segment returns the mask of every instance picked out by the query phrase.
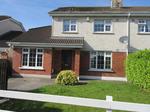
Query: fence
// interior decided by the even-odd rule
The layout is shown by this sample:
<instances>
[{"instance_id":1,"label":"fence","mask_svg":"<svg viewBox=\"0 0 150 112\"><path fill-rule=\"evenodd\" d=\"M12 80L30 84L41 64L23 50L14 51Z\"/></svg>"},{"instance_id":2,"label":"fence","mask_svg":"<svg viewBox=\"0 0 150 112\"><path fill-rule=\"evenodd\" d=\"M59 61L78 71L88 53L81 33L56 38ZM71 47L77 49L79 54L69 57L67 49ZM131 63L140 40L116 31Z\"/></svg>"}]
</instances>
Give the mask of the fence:
<instances>
[{"instance_id":1,"label":"fence","mask_svg":"<svg viewBox=\"0 0 150 112\"><path fill-rule=\"evenodd\" d=\"M8 76L10 73L11 69L9 64L10 64L8 60L6 59L0 59L0 90L6 90L7 88L7 82Z\"/></svg>"},{"instance_id":2,"label":"fence","mask_svg":"<svg viewBox=\"0 0 150 112\"><path fill-rule=\"evenodd\" d=\"M57 103L73 105L82 106L90 107L101 108L107 109L107 112L112 112L112 110L122 110L126 111L141 112L150 112L150 106L149 104L145 104L131 103L126 102L112 101L112 97L107 95L106 100L91 99L85 98L72 97L62 96L53 95L41 94L32 93L20 92L10 91L0 90L0 97L10 98L17 99L26 100L37 101L46 102Z\"/></svg>"}]
</instances>

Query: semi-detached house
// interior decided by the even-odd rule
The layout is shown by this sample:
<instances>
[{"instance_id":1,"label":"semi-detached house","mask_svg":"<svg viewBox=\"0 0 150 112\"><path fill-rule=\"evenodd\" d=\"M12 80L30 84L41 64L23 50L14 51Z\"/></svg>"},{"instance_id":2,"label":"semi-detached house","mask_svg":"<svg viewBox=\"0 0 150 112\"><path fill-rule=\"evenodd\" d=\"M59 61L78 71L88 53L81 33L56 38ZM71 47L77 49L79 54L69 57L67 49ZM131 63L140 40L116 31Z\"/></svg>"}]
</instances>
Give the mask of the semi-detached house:
<instances>
[{"instance_id":1,"label":"semi-detached house","mask_svg":"<svg viewBox=\"0 0 150 112\"><path fill-rule=\"evenodd\" d=\"M36 28L31 29L16 38L10 43L14 50L13 57L13 68L14 74L26 75L30 76L33 75L46 76L51 77L57 74L59 71L68 69L75 71L79 78L84 78L97 79L114 80L125 80L125 71L124 62L128 54L137 50L141 50L146 48L150 48L150 7L124 7L121 0L112 0L112 6L108 7L61 7L55 10L49 12L49 15L53 17L52 26L48 26Z\"/></svg>"}]
</instances>

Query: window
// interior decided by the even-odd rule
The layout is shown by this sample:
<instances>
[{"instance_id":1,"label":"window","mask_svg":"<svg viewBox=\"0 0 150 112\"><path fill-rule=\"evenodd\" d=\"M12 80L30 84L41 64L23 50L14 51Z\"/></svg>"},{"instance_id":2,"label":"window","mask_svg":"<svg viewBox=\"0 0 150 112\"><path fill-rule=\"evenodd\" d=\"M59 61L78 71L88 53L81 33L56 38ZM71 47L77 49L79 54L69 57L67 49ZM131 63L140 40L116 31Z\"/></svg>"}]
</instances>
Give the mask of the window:
<instances>
[{"instance_id":1,"label":"window","mask_svg":"<svg viewBox=\"0 0 150 112\"><path fill-rule=\"evenodd\" d=\"M42 67L43 63L43 49L38 49L40 48L36 49L23 48L22 51L22 66L25 67Z\"/></svg>"},{"instance_id":2,"label":"window","mask_svg":"<svg viewBox=\"0 0 150 112\"><path fill-rule=\"evenodd\" d=\"M111 70L111 61L112 59L111 52L104 52L94 51L90 53L90 69L99 70Z\"/></svg>"},{"instance_id":3,"label":"window","mask_svg":"<svg viewBox=\"0 0 150 112\"><path fill-rule=\"evenodd\" d=\"M143 33L145 33L150 32L150 20L139 20L138 25L138 32Z\"/></svg>"},{"instance_id":4,"label":"window","mask_svg":"<svg viewBox=\"0 0 150 112\"><path fill-rule=\"evenodd\" d=\"M63 23L63 31L66 32L77 32L77 25L76 20L64 20Z\"/></svg>"},{"instance_id":5,"label":"window","mask_svg":"<svg viewBox=\"0 0 150 112\"><path fill-rule=\"evenodd\" d=\"M94 23L94 32L111 32L112 30L112 24L111 20L95 20Z\"/></svg>"}]
</instances>

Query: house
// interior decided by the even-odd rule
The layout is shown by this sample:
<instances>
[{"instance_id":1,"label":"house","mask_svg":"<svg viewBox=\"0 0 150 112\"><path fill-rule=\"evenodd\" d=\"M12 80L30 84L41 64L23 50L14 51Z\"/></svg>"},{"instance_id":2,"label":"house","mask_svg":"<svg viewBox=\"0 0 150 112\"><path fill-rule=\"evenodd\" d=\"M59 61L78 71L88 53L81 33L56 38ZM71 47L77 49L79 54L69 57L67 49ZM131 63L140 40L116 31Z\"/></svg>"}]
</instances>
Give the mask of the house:
<instances>
[{"instance_id":1,"label":"house","mask_svg":"<svg viewBox=\"0 0 150 112\"><path fill-rule=\"evenodd\" d=\"M11 48L8 46L7 42L11 41L12 39L19 35L26 30L24 28L22 24L23 23L21 23L9 16L0 15L0 57L1 59L1 55L6 53L2 53L4 52L8 53L9 51L9 54L10 54L9 50L10 52Z\"/></svg>"},{"instance_id":2,"label":"house","mask_svg":"<svg viewBox=\"0 0 150 112\"><path fill-rule=\"evenodd\" d=\"M124 62L128 54L137 50L148 48L150 48L150 37L150 7L124 7L122 1L123 0L112 0L112 6L108 7L61 7L49 12L49 14L53 19L52 26L48 26L36 28L31 29L14 39L10 44L14 48L13 59L13 66L14 74L19 74L25 76L46 76L51 77L58 73L61 70L70 69L76 72L79 78L97 79L110 80L126 80L125 75L125 71Z\"/></svg>"}]
</instances>

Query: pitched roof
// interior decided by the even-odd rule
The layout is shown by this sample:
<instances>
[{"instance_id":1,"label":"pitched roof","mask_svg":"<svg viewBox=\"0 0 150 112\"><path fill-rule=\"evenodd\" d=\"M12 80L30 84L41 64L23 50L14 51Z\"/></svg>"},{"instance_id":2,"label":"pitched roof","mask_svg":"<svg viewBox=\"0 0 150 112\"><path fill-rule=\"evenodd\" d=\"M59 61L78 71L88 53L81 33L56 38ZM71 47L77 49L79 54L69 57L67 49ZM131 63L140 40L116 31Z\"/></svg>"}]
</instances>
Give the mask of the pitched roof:
<instances>
[{"instance_id":1,"label":"pitched roof","mask_svg":"<svg viewBox=\"0 0 150 112\"><path fill-rule=\"evenodd\" d=\"M57 13L105 13L109 12L114 13L120 13L135 12L141 12L150 11L150 7L124 7L118 8L104 7L61 7L59 8L49 12L50 14Z\"/></svg>"},{"instance_id":2,"label":"pitched roof","mask_svg":"<svg viewBox=\"0 0 150 112\"><path fill-rule=\"evenodd\" d=\"M35 28L28 30L30 31L25 32L12 40L12 42L27 43L32 43L34 44L39 43L43 44L44 43L48 44L52 47L60 46L64 46L66 47L67 45L71 46L76 45L74 46L78 45L82 46L83 44L83 38L81 37L51 37L51 26L46 26L44 27Z\"/></svg>"},{"instance_id":3,"label":"pitched roof","mask_svg":"<svg viewBox=\"0 0 150 112\"><path fill-rule=\"evenodd\" d=\"M21 31L11 31L9 32L8 32L2 35L0 35L0 47L8 47L7 43L5 43L10 41L22 33Z\"/></svg>"},{"instance_id":4,"label":"pitched roof","mask_svg":"<svg viewBox=\"0 0 150 112\"><path fill-rule=\"evenodd\" d=\"M43 27L36 28L30 29L28 30L30 31L25 32L19 36L13 39L12 41L15 42L30 42L33 43L31 42L35 43L33 42L38 43L45 43L49 42L49 39L51 35L51 26L45 26Z\"/></svg>"},{"instance_id":5,"label":"pitched roof","mask_svg":"<svg viewBox=\"0 0 150 112\"><path fill-rule=\"evenodd\" d=\"M0 15L0 21L11 18L10 16Z\"/></svg>"}]
</instances>

